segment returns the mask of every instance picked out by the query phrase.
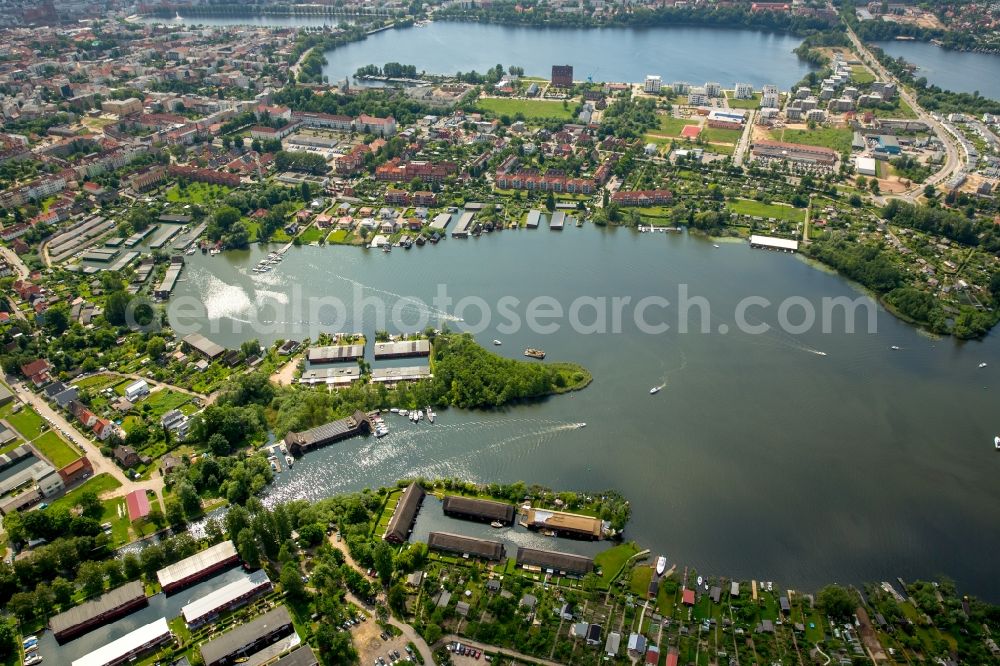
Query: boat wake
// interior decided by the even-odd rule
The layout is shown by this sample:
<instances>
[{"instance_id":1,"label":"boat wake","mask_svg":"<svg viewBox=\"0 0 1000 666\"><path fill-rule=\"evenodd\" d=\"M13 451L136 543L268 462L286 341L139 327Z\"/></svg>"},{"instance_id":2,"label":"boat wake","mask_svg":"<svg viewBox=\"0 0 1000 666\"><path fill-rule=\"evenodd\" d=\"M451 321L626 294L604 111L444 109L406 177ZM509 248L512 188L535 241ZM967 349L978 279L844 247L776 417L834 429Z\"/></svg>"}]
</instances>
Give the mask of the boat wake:
<instances>
[{"instance_id":1,"label":"boat wake","mask_svg":"<svg viewBox=\"0 0 1000 666\"><path fill-rule=\"evenodd\" d=\"M385 295L402 301L413 310L427 314L442 320L456 322L461 322L464 320L445 311L432 307L415 297L407 296L394 292L370 286L348 277L334 273L329 273L334 277L350 283L362 289Z\"/></svg>"}]
</instances>

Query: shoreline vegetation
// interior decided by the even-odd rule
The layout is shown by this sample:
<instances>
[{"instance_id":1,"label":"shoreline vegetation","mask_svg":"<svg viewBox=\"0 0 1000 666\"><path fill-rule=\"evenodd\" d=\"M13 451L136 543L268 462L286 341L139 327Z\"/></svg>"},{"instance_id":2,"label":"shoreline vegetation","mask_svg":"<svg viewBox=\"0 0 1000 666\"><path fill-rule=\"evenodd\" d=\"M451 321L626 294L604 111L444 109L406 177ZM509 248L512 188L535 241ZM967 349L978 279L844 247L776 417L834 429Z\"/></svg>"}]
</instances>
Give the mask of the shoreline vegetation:
<instances>
[{"instance_id":1,"label":"shoreline vegetation","mask_svg":"<svg viewBox=\"0 0 1000 666\"><path fill-rule=\"evenodd\" d=\"M261 396L259 403L266 411L270 425L279 437L291 430L300 431L349 415L355 411L387 410L392 407L415 409L428 405L474 410L500 409L519 403L546 399L551 396L584 389L594 380L591 373L581 365L569 362L541 363L498 356L477 343L470 334L444 332L433 336L430 362L433 378L402 384L393 389L368 384L354 385L332 392L319 389L303 389L299 387L272 388L266 391L237 389L235 393L224 392L219 403L243 406L249 403L238 395ZM262 380L248 380L256 385Z\"/></svg>"}]
</instances>

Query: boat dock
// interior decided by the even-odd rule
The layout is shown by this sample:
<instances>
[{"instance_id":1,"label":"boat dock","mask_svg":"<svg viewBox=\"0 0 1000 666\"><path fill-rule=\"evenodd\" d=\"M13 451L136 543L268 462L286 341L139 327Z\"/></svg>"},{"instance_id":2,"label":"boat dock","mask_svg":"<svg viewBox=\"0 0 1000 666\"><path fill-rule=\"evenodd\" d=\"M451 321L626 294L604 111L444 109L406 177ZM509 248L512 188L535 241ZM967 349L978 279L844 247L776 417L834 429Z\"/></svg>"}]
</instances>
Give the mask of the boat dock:
<instances>
[{"instance_id":1,"label":"boat dock","mask_svg":"<svg viewBox=\"0 0 1000 666\"><path fill-rule=\"evenodd\" d=\"M452 233L452 236L456 238L467 238L470 232L475 215L473 212L464 212L461 216L455 228Z\"/></svg>"},{"instance_id":2,"label":"boat dock","mask_svg":"<svg viewBox=\"0 0 1000 666\"><path fill-rule=\"evenodd\" d=\"M567 220L567 217L565 213L561 211L556 211L550 216L549 226L550 230L557 231L562 231Z\"/></svg>"},{"instance_id":3,"label":"boat dock","mask_svg":"<svg viewBox=\"0 0 1000 666\"><path fill-rule=\"evenodd\" d=\"M539 225L542 215L540 211L535 209L531 209L528 213L525 226L529 229L537 229Z\"/></svg>"},{"instance_id":4,"label":"boat dock","mask_svg":"<svg viewBox=\"0 0 1000 666\"><path fill-rule=\"evenodd\" d=\"M207 226L207 221L198 225L192 230L184 234L177 239L172 246L174 250L181 251L185 250L188 247L202 234Z\"/></svg>"},{"instance_id":5,"label":"boat dock","mask_svg":"<svg viewBox=\"0 0 1000 666\"><path fill-rule=\"evenodd\" d=\"M799 241L793 240L754 234L750 236L749 243L752 248L756 248L774 250L793 253L797 251L799 247Z\"/></svg>"},{"instance_id":6,"label":"boat dock","mask_svg":"<svg viewBox=\"0 0 1000 666\"><path fill-rule=\"evenodd\" d=\"M124 241L125 248L131 248L136 246L144 239L159 227L155 224L148 227L144 230L133 234Z\"/></svg>"},{"instance_id":7,"label":"boat dock","mask_svg":"<svg viewBox=\"0 0 1000 666\"><path fill-rule=\"evenodd\" d=\"M107 270L115 271L119 271L123 269L132 262L135 258L139 256L139 251L129 251L122 254Z\"/></svg>"},{"instance_id":8,"label":"boat dock","mask_svg":"<svg viewBox=\"0 0 1000 666\"><path fill-rule=\"evenodd\" d=\"M168 267L161 283L154 291L154 297L160 300L164 300L168 299L180 275L183 268L183 261L177 262L173 260Z\"/></svg>"}]
</instances>

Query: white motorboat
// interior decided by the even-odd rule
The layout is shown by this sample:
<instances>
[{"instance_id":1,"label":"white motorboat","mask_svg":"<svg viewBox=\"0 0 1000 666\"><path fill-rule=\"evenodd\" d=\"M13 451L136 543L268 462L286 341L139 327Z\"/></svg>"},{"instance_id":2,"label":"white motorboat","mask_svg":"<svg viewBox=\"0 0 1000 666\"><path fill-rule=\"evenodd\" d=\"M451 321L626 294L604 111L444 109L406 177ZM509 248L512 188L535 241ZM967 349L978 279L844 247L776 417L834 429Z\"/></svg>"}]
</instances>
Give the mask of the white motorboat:
<instances>
[{"instance_id":1,"label":"white motorboat","mask_svg":"<svg viewBox=\"0 0 1000 666\"><path fill-rule=\"evenodd\" d=\"M574 424L574 427L578 429L586 427L587 424L584 422L579 422Z\"/></svg>"},{"instance_id":2,"label":"white motorboat","mask_svg":"<svg viewBox=\"0 0 1000 666\"><path fill-rule=\"evenodd\" d=\"M713 244L713 247L717 249L720 248L720 245L716 244Z\"/></svg>"},{"instance_id":3,"label":"white motorboat","mask_svg":"<svg viewBox=\"0 0 1000 666\"><path fill-rule=\"evenodd\" d=\"M423 416L424 416L423 411L418 409L416 413L416 421L418 421L422 420Z\"/></svg>"},{"instance_id":4,"label":"white motorboat","mask_svg":"<svg viewBox=\"0 0 1000 666\"><path fill-rule=\"evenodd\" d=\"M982 362L978 364L978 368L984 368L988 366L987 362Z\"/></svg>"},{"instance_id":5,"label":"white motorboat","mask_svg":"<svg viewBox=\"0 0 1000 666\"><path fill-rule=\"evenodd\" d=\"M652 388L649 391L650 394L655 394L659 392L661 390L662 386L656 386Z\"/></svg>"},{"instance_id":6,"label":"white motorboat","mask_svg":"<svg viewBox=\"0 0 1000 666\"><path fill-rule=\"evenodd\" d=\"M429 422L433 424L435 420L436 415L431 408L429 404L425 409L426 415Z\"/></svg>"},{"instance_id":7,"label":"white motorboat","mask_svg":"<svg viewBox=\"0 0 1000 666\"><path fill-rule=\"evenodd\" d=\"M900 347L897 345L892 345L890 348L893 350L900 350Z\"/></svg>"},{"instance_id":8,"label":"white motorboat","mask_svg":"<svg viewBox=\"0 0 1000 666\"><path fill-rule=\"evenodd\" d=\"M398 409L398 414L405 417L408 416L409 412L407 409Z\"/></svg>"},{"instance_id":9,"label":"white motorboat","mask_svg":"<svg viewBox=\"0 0 1000 666\"><path fill-rule=\"evenodd\" d=\"M285 459L285 460L289 468L293 467L294 461L293 456L287 455L286 454Z\"/></svg>"},{"instance_id":10,"label":"white motorboat","mask_svg":"<svg viewBox=\"0 0 1000 666\"><path fill-rule=\"evenodd\" d=\"M667 560L665 556L659 556L656 562L655 569L657 575L662 576L666 570Z\"/></svg>"},{"instance_id":11,"label":"white motorboat","mask_svg":"<svg viewBox=\"0 0 1000 666\"><path fill-rule=\"evenodd\" d=\"M994 440L995 448L1000 451L1000 436L995 436Z\"/></svg>"},{"instance_id":12,"label":"white motorboat","mask_svg":"<svg viewBox=\"0 0 1000 666\"><path fill-rule=\"evenodd\" d=\"M502 343L500 340L496 339L493 340L493 345L498 346L502 345Z\"/></svg>"},{"instance_id":13,"label":"white motorboat","mask_svg":"<svg viewBox=\"0 0 1000 666\"><path fill-rule=\"evenodd\" d=\"M29 635L22 640L22 645L25 646L35 643L37 643L38 639L37 635Z\"/></svg>"},{"instance_id":14,"label":"white motorboat","mask_svg":"<svg viewBox=\"0 0 1000 666\"><path fill-rule=\"evenodd\" d=\"M700 588L703 584L704 580L702 576L698 576L697 579L697 584Z\"/></svg>"},{"instance_id":15,"label":"white motorboat","mask_svg":"<svg viewBox=\"0 0 1000 666\"><path fill-rule=\"evenodd\" d=\"M389 409L391 413L396 413L398 414L400 410L398 409L400 408L393 407Z\"/></svg>"},{"instance_id":16,"label":"white motorboat","mask_svg":"<svg viewBox=\"0 0 1000 666\"><path fill-rule=\"evenodd\" d=\"M500 529L500 528L504 527L504 524L498 521L494 521L490 523L490 526L496 529Z\"/></svg>"}]
</instances>

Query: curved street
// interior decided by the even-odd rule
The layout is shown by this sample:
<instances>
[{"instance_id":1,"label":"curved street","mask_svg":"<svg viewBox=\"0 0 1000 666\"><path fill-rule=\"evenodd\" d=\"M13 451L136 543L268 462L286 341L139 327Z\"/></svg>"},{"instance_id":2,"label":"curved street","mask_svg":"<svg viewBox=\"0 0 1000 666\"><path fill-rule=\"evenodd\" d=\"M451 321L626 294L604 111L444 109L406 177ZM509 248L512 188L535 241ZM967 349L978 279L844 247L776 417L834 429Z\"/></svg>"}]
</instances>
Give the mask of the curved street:
<instances>
[{"instance_id":1,"label":"curved street","mask_svg":"<svg viewBox=\"0 0 1000 666\"><path fill-rule=\"evenodd\" d=\"M946 157L942 167L925 181L895 196L914 202L927 185L937 185L951 176L956 169L963 167L958 149L951 136L945 129L941 123L919 105L916 99L891 72L885 69L858 37L850 26L845 23L846 32L860 58L869 67L883 80L894 82L903 101L911 107L921 121L925 122L934 132L945 148Z\"/></svg>"}]
</instances>

